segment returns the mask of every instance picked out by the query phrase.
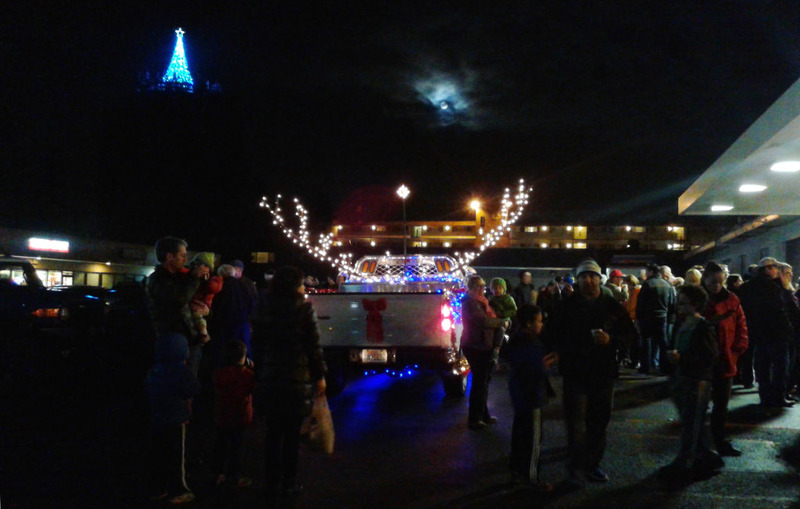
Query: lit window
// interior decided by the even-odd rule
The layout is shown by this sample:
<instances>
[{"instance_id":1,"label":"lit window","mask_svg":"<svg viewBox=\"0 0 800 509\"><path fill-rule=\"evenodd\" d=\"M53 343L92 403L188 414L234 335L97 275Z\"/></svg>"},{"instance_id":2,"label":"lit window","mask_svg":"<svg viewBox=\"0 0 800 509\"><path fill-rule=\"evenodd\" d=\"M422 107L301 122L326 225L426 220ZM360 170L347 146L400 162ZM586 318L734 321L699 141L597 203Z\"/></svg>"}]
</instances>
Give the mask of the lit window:
<instances>
[{"instance_id":1,"label":"lit window","mask_svg":"<svg viewBox=\"0 0 800 509\"><path fill-rule=\"evenodd\" d=\"M575 244L575 248L578 249L586 249L587 246L586 243L580 242Z\"/></svg>"},{"instance_id":2,"label":"lit window","mask_svg":"<svg viewBox=\"0 0 800 509\"><path fill-rule=\"evenodd\" d=\"M533 226L528 226L524 228L524 231L527 233L533 233L537 232L537 227Z\"/></svg>"}]
</instances>

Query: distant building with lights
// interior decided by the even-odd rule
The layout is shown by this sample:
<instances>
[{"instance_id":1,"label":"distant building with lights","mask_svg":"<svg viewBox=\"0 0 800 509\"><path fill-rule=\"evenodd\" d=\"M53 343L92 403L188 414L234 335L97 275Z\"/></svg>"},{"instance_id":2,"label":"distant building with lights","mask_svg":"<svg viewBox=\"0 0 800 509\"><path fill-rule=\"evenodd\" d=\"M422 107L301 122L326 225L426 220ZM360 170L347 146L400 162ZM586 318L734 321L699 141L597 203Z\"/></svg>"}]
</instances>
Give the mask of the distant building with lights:
<instances>
[{"instance_id":1,"label":"distant building with lights","mask_svg":"<svg viewBox=\"0 0 800 509\"><path fill-rule=\"evenodd\" d=\"M624 226L587 225L514 225L506 227L506 233L494 247L499 248L588 249L654 251L686 251L703 244L714 238L713 230L674 225ZM494 222L479 213L474 221L407 221L407 244L412 249L428 248L451 250L479 248L483 241L482 236L494 226ZM389 249L395 252L402 244L404 223L399 221L352 224L335 224L332 229L334 246L360 248L373 248L378 252Z\"/></svg>"}]
</instances>

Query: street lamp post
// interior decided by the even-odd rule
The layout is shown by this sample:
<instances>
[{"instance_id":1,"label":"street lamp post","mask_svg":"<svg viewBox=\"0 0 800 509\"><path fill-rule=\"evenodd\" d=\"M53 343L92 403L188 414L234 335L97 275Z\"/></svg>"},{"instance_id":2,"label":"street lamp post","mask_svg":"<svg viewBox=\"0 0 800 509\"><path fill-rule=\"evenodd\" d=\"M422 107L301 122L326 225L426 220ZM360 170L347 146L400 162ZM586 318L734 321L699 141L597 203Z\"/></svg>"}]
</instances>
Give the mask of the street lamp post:
<instances>
[{"instance_id":1,"label":"street lamp post","mask_svg":"<svg viewBox=\"0 0 800 509\"><path fill-rule=\"evenodd\" d=\"M481 204L479 200L474 199L469 202L469 207L475 211L475 235L476 239L475 244L477 246L479 245L480 231L480 216Z\"/></svg>"},{"instance_id":2,"label":"street lamp post","mask_svg":"<svg viewBox=\"0 0 800 509\"><path fill-rule=\"evenodd\" d=\"M403 184L396 191L398 196L402 199L403 215L403 253L405 257L407 255L406 238L407 231L406 218L406 213L405 202L411 191Z\"/></svg>"}]
</instances>

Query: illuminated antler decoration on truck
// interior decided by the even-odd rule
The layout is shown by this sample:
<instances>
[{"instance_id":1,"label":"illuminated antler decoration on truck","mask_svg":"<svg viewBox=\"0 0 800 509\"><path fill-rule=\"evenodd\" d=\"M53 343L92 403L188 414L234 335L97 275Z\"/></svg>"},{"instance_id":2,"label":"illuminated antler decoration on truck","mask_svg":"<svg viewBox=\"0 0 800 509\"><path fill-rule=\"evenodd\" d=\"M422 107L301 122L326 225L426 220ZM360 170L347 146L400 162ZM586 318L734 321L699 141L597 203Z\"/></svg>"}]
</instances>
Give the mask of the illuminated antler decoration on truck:
<instances>
[{"instance_id":1,"label":"illuminated antler decoration on truck","mask_svg":"<svg viewBox=\"0 0 800 509\"><path fill-rule=\"evenodd\" d=\"M331 251L334 246L333 233L320 234L314 243L307 228L308 218L308 211L297 198L293 199L298 225L296 230L289 226L280 203L281 195L277 195L274 203L270 204L266 196L262 197L260 207L267 209L273 217L273 224L279 228L292 242L305 249L308 253L321 261L328 263L342 272L349 274L355 272L352 253L342 253L332 254ZM523 179L520 179L516 194L512 197L510 188L506 188L501 202L500 219L500 224L485 232L481 228L477 233L481 241L477 252L454 253L459 266L455 270L466 268L470 263L486 249L492 247L510 230L512 225L520 218L524 209L528 202L532 187L526 186Z\"/></svg>"}]
</instances>

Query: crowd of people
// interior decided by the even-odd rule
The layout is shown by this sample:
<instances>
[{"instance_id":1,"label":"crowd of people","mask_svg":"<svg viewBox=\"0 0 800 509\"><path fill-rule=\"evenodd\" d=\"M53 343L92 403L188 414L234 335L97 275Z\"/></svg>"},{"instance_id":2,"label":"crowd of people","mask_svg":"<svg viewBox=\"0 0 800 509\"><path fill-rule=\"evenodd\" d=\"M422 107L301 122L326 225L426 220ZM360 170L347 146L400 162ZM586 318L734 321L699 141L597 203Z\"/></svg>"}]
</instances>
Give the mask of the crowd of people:
<instances>
[{"instance_id":1,"label":"crowd of people","mask_svg":"<svg viewBox=\"0 0 800 509\"><path fill-rule=\"evenodd\" d=\"M585 481L606 482L611 478L601 467L613 401L614 382L623 366L639 377L669 376L682 428L680 449L674 461L660 469L657 476L664 481L683 481L704 476L725 466L722 457L742 455L725 435L727 412L734 383L751 390L757 381L761 412L769 417L799 401L800 292L792 284L792 267L771 257L764 257L743 275L731 274L726 266L713 261L689 269L683 278L673 276L670 267L650 264L637 277L617 269L605 274L594 260L584 260L571 275L555 276L544 286L534 288L529 271L519 273L519 284L510 291L511 302L501 299L510 283L492 280L491 292L485 293L486 283L479 275L471 276L463 306L464 328L462 347L473 369L468 428L480 431L497 420L488 410L487 393L496 357L490 354L501 345L500 356L510 367L508 383L515 414L512 429L510 467L516 479L546 492L553 487L539 480L539 456L542 438L541 409L555 394L548 379L554 365L563 379L562 399L569 452L567 485L579 488ZM507 343L497 338L510 333L511 339ZM711 404L710 424L706 426L706 413Z\"/></svg>"},{"instance_id":2,"label":"crowd of people","mask_svg":"<svg viewBox=\"0 0 800 509\"><path fill-rule=\"evenodd\" d=\"M508 384L514 411L509 464L514 480L544 492L553 488L541 480L542 409L556 394L549 380L556 365L563 382L561 394L569 452L567 485L579 488L585 482L608 482L611 476L601 467L613 404L615 382L623 366L643 377L669 375L682 428L680 448L674 461L658 471L663 480L687 480L724 467L722 457L742 454L724 435L727 410L734 382L751 389L757 383L762 411L769 416L798 402L800 311L790 266L767 256L742 277L715 262L691 268L682 279L674 277L668 266L648 265L637 277L615 269L606 274L593 259L583 260L572 274L554 277L548 284L536 289L529 271L520 272L518 286L496 277L488 287L481 275L470 275L462 305L461 348L470 365L472 379L467 427L478 432L498 422L489 409L489 384L499 361L509 366ZM265 488L268 498L296 495L300 428L316 397L324 397L326 368L314 308L304 297L309 280L300 269L286 266L269 275L269 288L260 290L242 274L243 263L236 259L215 269L214 255L201 252L187 263L186 241L166 236L155 244L158 265L143 284L155 330L154 363L145 380L151 415L151 495L178 504L195 499L185 476L185 437L196 397L213 397L213 418L217 430L211 483L246 489L254 482L240 470L246 430L257 413L265 417ZM709 404L712 408L709 427L705 421Z\"/></svg>"},{"instance_id":3,"label":"crowd of people","mask_svg":"<svg viewBox=\"0 0 800 509\"><path fill-rule=\"evenodd\" d=\"M314 397L325 393L325 368L315 313L305 298L304 273L293 267L283 267L271 275L269 288L258 292L255 283L242 275L244 265L239 259L220 265L214 275L214 255L200 252L187 264L186 241L173 237L158 239L155 248L158 265L143 283L155 332L154 363L146 377L146 390L150 404L151 436L150 491L153 499L166 499L174 505L193 501L196 496L187 483L185 461L187 426L192 418L195 398L213 398L213 418L217 433L213 454L213 484L240 488L250 487L254 482L240 471L246 431L253 421L254 413L265 416L265 490L268 497L277 500L297 493L301 487L297 484L298 453L302 420L309 413Z\"/></svg>"}]
</instances>

